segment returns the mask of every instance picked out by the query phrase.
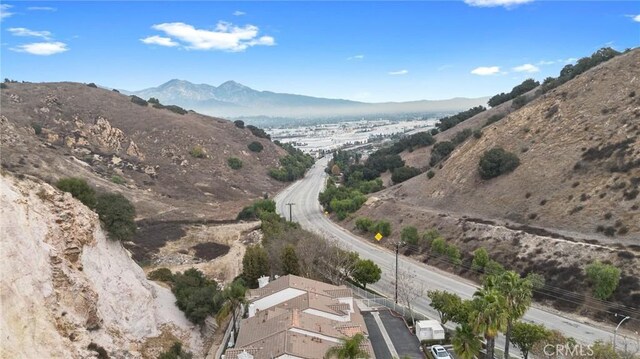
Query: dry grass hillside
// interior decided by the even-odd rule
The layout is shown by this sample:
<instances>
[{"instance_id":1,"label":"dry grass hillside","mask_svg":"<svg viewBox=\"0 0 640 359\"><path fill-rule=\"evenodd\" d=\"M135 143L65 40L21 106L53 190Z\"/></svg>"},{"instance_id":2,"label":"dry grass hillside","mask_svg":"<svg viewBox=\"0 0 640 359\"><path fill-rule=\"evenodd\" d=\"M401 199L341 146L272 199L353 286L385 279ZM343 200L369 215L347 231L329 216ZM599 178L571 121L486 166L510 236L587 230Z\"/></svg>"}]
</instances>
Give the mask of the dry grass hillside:
<instances>
[{"instance_id":1,"label":"dry grass hillside","mask_svg":"<svg viewBox=\"0 0 640 359\"><path fill-rule=\"evenodd\" d=\"M2 168L18 174L27 174L42 178L51 183L62 177L74 176L83 177L99 189L121 192L135 203L139 218L182 220L200 218L219 220L234 219L239 210L250 201L266 193L273 195L285 185L268 177L268 168L277 166L279 157L286 153L266 139L256 137L247 129L238 128L228 121L191 112L181 115L170 111L132 103L129 97L118 93L77 83L9 83L1 92L2 150ZM235 170L230 168L226 161L231 157L238 157L243 163L242 168ZM258 153L249 151L246 145L256 140L264 146L264 150ZM204 150L204 158L195 158L189 152L197 146Z\"/></svg>"},{"instance_id":2,"label":"dry grass hillside","mask_svg":"<svg viewBox=\"0 0 640 359\"><path fill-rule=\"evenodd\" d=\"M449 244L456 246L462 254L461 265L453 265L447 259L432 253L426 244L419 247L406 246L403 251L419 260L474 279L480 278L471 267L472 252L481 247L486 248L492 259L523 274L535 272L545 276L547 286L535 294L536 298L559 309L614 323L616 312L636 315L640 301L640 89L640 50L634 50L599 65L551 91L536 98L527 105L482 130L480 139L472 136L456 148L435 172L432 180L423 174L372 195L364 206L342 225L356 232L354 218L363 216L374 220L385 219L391 223L392 233L379 244L391 247L399 240L402 227L414 226L421 232L436 228ZM622 271L619 287L606 302L593 299L584 269L596 260L615 265ZM520 165L512 172L487 180L481 178L478 170L481 154L494 147L501 147L519 156ZM450 138L463 128L480 128L492 112L505 110L508 103L474 117L439 135L440 141ZM407 162L411 166L426 167L431 149L419 149L402 156L415 156L422 164Z\"/></svg>"},{"instance_id":3,"label":"dry grass hillside","mask_svg":"<svg viewBox=\"0 0 640 359\"><path fill-rule=\"evenodd\" d=\"M480 139L471 138L457 148L436 172L435 177L429 180L426 175L421 175L375 195L383 200L393 199L405 205L431 208L490 219L504 219L514 222L571 232L604 237L600 232L604 232L628 244L640 245L640 198L638 194L640 183L640 66L640 50L636 50L604 63L540 97L496 123L485 128ZM518 155L521 164L514 172L488 180L481 179L478 170L479 158L485 151L497 146Z\"/></svg>"}]
</instances>

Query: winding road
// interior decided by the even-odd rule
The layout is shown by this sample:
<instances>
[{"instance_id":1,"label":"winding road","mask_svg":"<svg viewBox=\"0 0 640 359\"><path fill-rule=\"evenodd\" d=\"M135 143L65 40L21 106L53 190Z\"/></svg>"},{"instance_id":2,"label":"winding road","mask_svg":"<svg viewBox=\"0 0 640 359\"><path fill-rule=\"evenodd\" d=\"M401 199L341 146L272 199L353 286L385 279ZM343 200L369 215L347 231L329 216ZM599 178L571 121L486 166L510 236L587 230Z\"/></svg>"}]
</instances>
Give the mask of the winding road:
<instances>
[{"instance_id":1,"label":"winding road","mask_svg":"<svg viewBox=\"0 0 640 359\"><path fill-rule=\"evenodd\" d=\"M391 298L394 297L395 253L353 234L331 221L324 213L318 201L318 196L324 186L326 176L324 169L328 163L328 158L322 158L310 169L305 177L284 190L275 197L278 213L289 219L289 207L286 203L294 203L291 213L293 221L297 222L304 228L335 242L343 248L358 252L361 258L374 260L382 269L382 279L370 288ZM613 335L613 328L595 327L590 324L577 321L537 306L532 306L525 315L524 320L541 324L550 329L555 329L585 344L589 344L597 340L610 340ZM400 255L399 264L400 271L407 271L416 276L428 290L445 290L457 294L463 298L471 298L477 287L476 283ZM438 318L437 313L429 305L428 297L419 298L413 305L416 311L432 318ZM504 347L504 337L496 339L496 348Z\"/></svg>"}]
</instances>

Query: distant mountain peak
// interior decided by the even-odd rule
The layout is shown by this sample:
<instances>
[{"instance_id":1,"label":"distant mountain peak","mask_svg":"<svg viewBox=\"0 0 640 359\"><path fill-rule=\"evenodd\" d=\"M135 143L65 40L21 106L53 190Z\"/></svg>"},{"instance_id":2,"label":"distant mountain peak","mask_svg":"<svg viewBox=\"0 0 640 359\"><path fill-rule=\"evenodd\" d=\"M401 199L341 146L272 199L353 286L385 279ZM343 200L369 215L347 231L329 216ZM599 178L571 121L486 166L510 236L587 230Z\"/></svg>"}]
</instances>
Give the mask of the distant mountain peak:
<instances>
[{"instance_id":1,"label":"distant mountain peak","mask_svg":"<svg viewBox=\"0 0 640 359\"><path fill-rule=\"evenodd\" d=\"M228 80L230 81L227 81L218 86L218 89L248 89L250 88L237 82L232 80Z\"/></svg>"}]
</instances>

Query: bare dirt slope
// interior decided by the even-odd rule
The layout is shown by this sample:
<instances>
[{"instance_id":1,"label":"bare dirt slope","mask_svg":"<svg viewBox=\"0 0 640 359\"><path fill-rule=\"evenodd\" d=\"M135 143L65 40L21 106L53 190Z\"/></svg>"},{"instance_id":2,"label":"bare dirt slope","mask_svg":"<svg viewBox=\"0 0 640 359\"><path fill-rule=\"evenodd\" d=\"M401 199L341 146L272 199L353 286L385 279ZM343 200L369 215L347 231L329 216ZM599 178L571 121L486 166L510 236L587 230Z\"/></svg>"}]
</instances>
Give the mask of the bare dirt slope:
<instances>
[{"instance_id":1,"label":"bare dirt slope","mask_svg":"<svg viewBox=\"0 0 640 359\"><path fill-rule=\"evenodd\" d=\"M284 186L268 176L268 167L278 166L278 158L284 154L283 150L265 139L257 138L247 129L238 128L228 121L191 112L181 115L170 111L132 103L129 97L118 93L77 83L10 83L1 91L2 151L2 167L12 172L33 175L52 182L61 177L74 176L84 177L96 187L121 192L134 201L140 218L191 219L195 217L213 219L233 219L243 205L265 193L273 194ZM231 169L226 162L231 157L242 159L243 167L238 170ZM206 158L194 158L189 152L196 146L201 146L206 154ZM247 145L254 141L262 143L265 149L258 153L249 151ZM115 175L125 180L124 184L112 183Z\"/></svg>"},{"instance_id":2,"label":"bare dirt slope","mask_svg":"<svg viewBox=\"0 0 640 359\"><path fill-rule=\"evenodd\" d=\"M424 174L375 195L383 200L393 200L408 206L427 207L484 218L506 219L515 222L593 235L606 229L624 243L640 245L640 198L638 194L640 183L640 65L640 50L635 50L604 63L542 96L498 122L485 128L480 139L470 138L455 150L430 181ZM482 180L478 172L479 159L483 152L497 146L517 154L522 164L513 172L490 180Z\"/></svg>"}]
</instances>

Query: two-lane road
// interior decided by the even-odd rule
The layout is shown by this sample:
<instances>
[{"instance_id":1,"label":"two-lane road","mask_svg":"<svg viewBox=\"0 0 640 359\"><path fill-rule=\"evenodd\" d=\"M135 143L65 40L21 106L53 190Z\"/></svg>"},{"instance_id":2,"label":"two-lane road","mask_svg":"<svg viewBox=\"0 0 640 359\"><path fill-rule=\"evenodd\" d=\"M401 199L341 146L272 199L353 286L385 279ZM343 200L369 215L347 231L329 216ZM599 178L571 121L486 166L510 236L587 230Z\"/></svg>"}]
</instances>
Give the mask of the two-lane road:
<instances>
[{"instance_id":1,"label":"two-lane road","mask_svg":"<svg viewBox=\"0 0 640 359\"><path fill-rule=\"evenodd\" d=\"M287 218L289 217L289 209L286 203L294 203L292 211L293 221L300 223L303 228L321 235L337 243L343 248L358 252L361 258L370 259L377 263L383 270L381 281L370 287L375 290L390 297L394 296L395 253L351 233L331 221L324 213L318 201L318 196L324 187L326 175L324 170L329 159L324 158L317 161L315 165L309 171L305 178L296 182L275 197L279 213ZM417 279L421 281L428 290L436 289L443 290L458 294L463 298L470 298L477 288L475 284L467 280L408 258L401 256L399 260L400 271L407 271L415 275ZM524 318L528 321L542 324L550 329L556 329L580 342L588 344L598 340L610 340L612 336L612 330L606 330L564 317L536 306L529 309ZM417 311L433 318L438 318L437 313L429 306L428 297L418 299L414 306ZM503 347L504 338L498 338L497 345Z\"/></svg>"}]
</instances>

